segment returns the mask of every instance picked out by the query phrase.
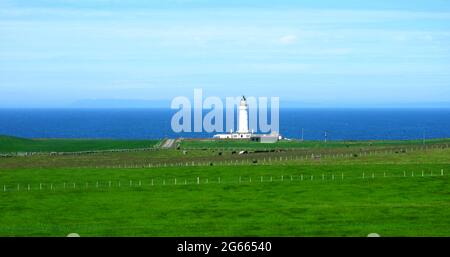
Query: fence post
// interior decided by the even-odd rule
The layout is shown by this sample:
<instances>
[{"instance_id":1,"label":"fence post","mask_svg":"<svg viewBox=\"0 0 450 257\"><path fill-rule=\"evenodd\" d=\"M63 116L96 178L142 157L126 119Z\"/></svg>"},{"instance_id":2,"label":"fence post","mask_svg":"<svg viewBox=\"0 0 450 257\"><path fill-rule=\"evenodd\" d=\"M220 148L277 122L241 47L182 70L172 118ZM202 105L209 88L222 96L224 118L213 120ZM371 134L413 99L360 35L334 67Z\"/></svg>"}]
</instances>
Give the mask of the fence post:
<instances>
[{"instance_id":1,"label":"fence post","mask_svg":"<svg viewBox=\"0 0 450 257\"><path fill-rule=\"evenodd\" d=\"M197 179L197 184L200 184L200 180L198 176Z\"/></svg>"},{"instance_id":2,"label":"fence post","mask_svg":"<svg viewBox=\"0 0 450 257\"><path fill-rule=\"evenodd\" d=\"M444 170L442 168L441 170L441 176L445 175L444 174Z\"/></svg>"}]
</instances>

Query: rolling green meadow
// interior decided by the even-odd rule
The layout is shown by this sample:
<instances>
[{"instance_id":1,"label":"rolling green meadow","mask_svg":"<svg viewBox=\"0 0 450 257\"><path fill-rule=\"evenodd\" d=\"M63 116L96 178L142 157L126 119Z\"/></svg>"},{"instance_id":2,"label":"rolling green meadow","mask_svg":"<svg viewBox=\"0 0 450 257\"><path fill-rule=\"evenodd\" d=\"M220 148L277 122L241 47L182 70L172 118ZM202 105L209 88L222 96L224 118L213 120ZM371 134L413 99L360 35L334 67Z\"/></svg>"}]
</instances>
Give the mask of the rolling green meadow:
<instances>
[{"instance_id":1,"label":"rolling green meadow","mask_svg":"<svg viewBox=\"0 0 450 257\"><path fill-rule=\"evenodd\" d=\"M156 140L109 140L99 139L95 140L89 139L30 139L5 136L0 136L0 153L21 152L66 152L89 151L124 149L150 148L156 145L160 141Z\"/></svg>"},{"instance_id":2,"label":"rolling green meadow","mask_svg":"<svg viewBox=\"0 0 450 257\"><path fill-rule=\"evenodd\" d=\"M428 141L425 147L420 141L378 142L332 142L324 146L317 142L282 142L272 145L262 144L255 146L251 142L183 141L177 147L133 152L100 152L91 154L14 156L0 158L0 236L65 236L70 233L78 233L82 236L351 236L364 237L373 232L386 236L450 236L450 155L449 140ZM93 150L83 146L93 145L100 149L110 149L111 146L126 149L158 145L158 141L134 143L133 147L110 141L106 147L104 142L83 142L82 151ZM52 140L42 140L50 152L60 149L70 152L74 140L65 140L67 144L53 148ZM26 151L31 148L25 143L13 151ZM240 149L255 149L242 155L233 152ZM258 151L263 148L274 148L278 151ZM0 149L11 149L11 146L0 145ZM284 151L286 144L292 144L291 149Z\"/></svg>"},{"instance_id":3,"label":"rolling green meadow","mask_svg":"<svg viewBox=\"0 0 450 257\"><path fill-rule=\"evenodd\" d=\"M239 148L242 149L288 149L304 148L308 149L339 148L364 147L401 146L415 146L422 144L422 140L401 140L357 141L330 141L326 142L322 141L300 141L296 140L288 141L280 141L276 143L268 144L262 144L258 142L251 141L235 140L193 139L182 140L181 146L184 148L191 149L222 148L227 149ZM428 139L427 144L446 144L450 143L450 140L446 139Z\"/></svg>"}]
</instances>

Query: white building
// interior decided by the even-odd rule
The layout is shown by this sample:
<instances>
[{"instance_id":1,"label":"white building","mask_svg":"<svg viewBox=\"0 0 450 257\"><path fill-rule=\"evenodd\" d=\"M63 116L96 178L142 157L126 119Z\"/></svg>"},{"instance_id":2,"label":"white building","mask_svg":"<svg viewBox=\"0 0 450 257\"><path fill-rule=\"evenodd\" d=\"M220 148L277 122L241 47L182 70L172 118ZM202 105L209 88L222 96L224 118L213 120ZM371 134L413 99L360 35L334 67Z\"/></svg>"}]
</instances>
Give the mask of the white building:
<instances>
[{"instance_id":1,"label":"white building","mask_svg":"<svg viewBox=\"0 0 450 257\"><path fill-rule=\"evenodd\" d=\"M253 134L253 131L249 132L248 117L249 117L248 112L248 104L244 95L240 101L238 117L238 131L234 133L231 130L230 133L222 134L218 134L214 135L214 138L221 139L250 139L254 141L263 142L275 142L282 138L277 132L273 132L270 134Z\"/></svg>"},{"instance_id":2,"label":"white building","mask_svg":"<svg viewBox=\"0 0 450 257\"><path fill-rule=\"evenodd\" d=\"M246 134L249 132L248 121L248 107L245 96L243 96L240 102L239 109L239 116L238 114L239 119L238 126L238 130L237 132L241 134Z\"/></svg>"}]
</instances>

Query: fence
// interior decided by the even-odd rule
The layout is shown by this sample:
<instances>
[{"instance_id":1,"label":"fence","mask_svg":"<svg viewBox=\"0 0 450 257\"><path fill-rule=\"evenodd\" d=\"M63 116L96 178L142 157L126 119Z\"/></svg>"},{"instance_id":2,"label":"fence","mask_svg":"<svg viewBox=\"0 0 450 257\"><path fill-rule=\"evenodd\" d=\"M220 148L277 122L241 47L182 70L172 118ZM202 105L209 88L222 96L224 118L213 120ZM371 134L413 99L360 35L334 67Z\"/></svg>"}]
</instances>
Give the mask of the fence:
<instances>
[{"instance_id":1,"label":"fence","mask_svg":"<svg viewBox=\"0 0 450 257\"><path fill-rule=\"evenodd\" d=\"M291 155L287 154L283 154L276 156L272 155L268 156L257 156L245 154L233 156L234 158L220 160L214 159L208 161L206 160L195 160L179 162L158 162L138 163L126 164L98 165L94 168L151 168L172 167L206 166L226 166L249 165L267 165L283 163L284 164L289 161L316 161L334 159L344 159L362 157L378 156L424 151L435 149L446 149L442 146L433 146L435 147L417 148L411 148L391 149L355 152L335 153L313 153L313 152ZM84 168L93 168L92 166L87 166Z\"/></svg>"},{"instance_id":2,"label":"fence","mask_svg":"<svg viewBox=\"0 0 450 257\"><path fill-rule=\"evenodd\" d=\"M154 151L159 150L158 146L153 146L155 147L147 148L122 149L100 150L87 151L65 152L17 152L2 154L0 154L0 157L16 157L37 156L53 156L74 155L81 155L96 154L103 153L124 152L129 152L150 151Z\"/></svg>"},{"instance_id":3,"label":"fence","mask_svg":"<svg viewBox=\"0 0 450 257\"><path fill-rule=\"evenodd\" d=\"M237 146L223 147L202 147L181 147L181 150L203 150L214 151L212 150L221 151L239 151L243 150L252 151L264 151L268 152L275 151L291 151L306 150L311 147L272 147L262 148L264 147L243 146L235 147ZM449 143L434 143L429 145L416 145L409 147L404 145L398 146L392 145L394 146L388 146L390 145L384 146L381 145L377 146L370 146L371 147L380 147L378 148L385 147L381 150L392 149L404 149L425 150L439 148L449 148ZM322 149L333 149L334 147L329 147L323 146ZM341 145L343 146L336 147L338 149L344 148L346 145ZM359 148L367 148L368 146L361 146ZM354 148L358 148L359 146L352 146L350 147Z\"/></svg>"},{"instance_id":4,"label":"fence","mask_svg":"<svg viewBox=\"0 0 450 257\"><path fill-rule=\"evenodd\" d=\"M399 178L442 177L447 176L443 168L439 171L430 170L426 171L422 170L421 173L414 173L414 171L404 171L400 173L396 172L370 172L368 173L363 171L360 176L353 172L349 174L344 172L327 174L323 173L319 174L271 175L262 175L231 177L216 177L212 178L206 177L176 177L150 178L138 180L128 180L124 182L123 180L117 180L81 182L35 183L31 183L3 184L3 192L57 191L98 189L139 188L143 189L158 186L170 186L220 184L239 184L272 183L277 182L281 183L290 182L332 181L356 180L373 180L377 178Z\"/></svg>"},{"instance_id":5,"label":"fence","mask_svg":"<svg viewBox=\"0 0 450 257\"><path fill-rule=\"evenodd\" d=\"M20 156L22 157L39 155L40 156L53 156L74 155L78 155L97 154L101 153L124 152L152 151L157 151L162 149L159 148L162 141L156 145L150 148L121 149L103 150L86 151L68 152L22 152L6 153L0 154L0 157L15 157ZM223 148L208 148L198 147L184 148L180 149L185 151L194 150L223 151L221 152L229 151L236 152L236 155L240 151L272 152L281 153L286 152L301 151L305 151L311 154L309 150L302 148L261 148L243 147L235 148L237 147ZM397 151L408 152L423 150L424 151L435 149L444 149L449 147L449 144L435 144L426 146L407 147L397 148L393 147L389 147L378 150L367 151L367 150L347 152L345 153L334 153L337 154L361 154L387 152L393 152ZM324 155L330 155L333 153L326 153L325 151Z\"/></svg>"}]
</instances>

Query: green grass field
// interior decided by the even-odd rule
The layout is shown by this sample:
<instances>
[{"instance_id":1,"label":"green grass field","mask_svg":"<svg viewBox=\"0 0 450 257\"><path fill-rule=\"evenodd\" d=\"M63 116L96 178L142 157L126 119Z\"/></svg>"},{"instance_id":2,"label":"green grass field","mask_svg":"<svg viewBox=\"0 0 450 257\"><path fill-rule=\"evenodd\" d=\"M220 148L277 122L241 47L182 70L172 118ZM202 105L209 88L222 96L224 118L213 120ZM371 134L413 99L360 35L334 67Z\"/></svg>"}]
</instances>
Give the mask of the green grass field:
<instances>
[{"instance_id":1,"label":"green grass field","mask_svg":"<svg viewBox=\"0 0 450 257\"><path fill-rule=\"evenodd\" d=\"M219 157L217 150L189 150L187 154L175 149L151 151L63 156L36 156L0 158L0 236L64 236L74 231L82 236L366 236L373 231L383 236L450 236L450 149L438 141L435 147L404 152L394 148L390 151L382 151L372 154L354 156L347 146L337 147L326 151L318 146L308 150L330 154L320 159L293 158L304 155L303 151L251 153L245 156L238 156L225 149ZM116 164L128 165L133 168L103 167L114 160ZM247 160L273 157L275 161L251 163ZM196 160L195 166L172 166L191 160ZM148 163L157 164L161 167L143 168L139 165ZM403 144L392 143L393 147L403 147ZM411 142L409 146L420 146L418 142ZM167 163L167 167L162 167L161 163ZM338 155L344 152L350 155Z\"/></svg>"},{"instance_id":2,"label":"green grass field","mask_svg":"<svg viewBox=\"0 0 450 257\"><path fill-rule=\"evenodd\" d=\"M278 148L280 149L303 148L309 149L314 148L336 148L369 147L376 148L374 147L401 146L415 146L423 144L422 140L418 140L376 141L330 141L326 142L322 141L300 141L296 140L288 141L280 141L276 143L266 144L244 140L223 140L205 139L201 140L195 139L183 140L181 144L181 148L194 149L224 148L257 149L274 149ZM450 144L450 139L430 139L425 141L426 144Z\"/></svg>"},{"instance_id":3,"label":"green grass field","mask_svg":"<svg viewBox=\"0 0 450 257\"><path fill-rule=\"evenodd\" d=\"M129 149L150 148L157 144L160 140L107 140L75 139L30 139L6 136L0 136L0 153L21 152L67 152L90 151L121 149Z\"/></svg>"}]
</instances>

